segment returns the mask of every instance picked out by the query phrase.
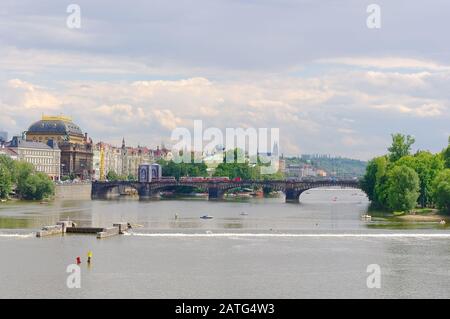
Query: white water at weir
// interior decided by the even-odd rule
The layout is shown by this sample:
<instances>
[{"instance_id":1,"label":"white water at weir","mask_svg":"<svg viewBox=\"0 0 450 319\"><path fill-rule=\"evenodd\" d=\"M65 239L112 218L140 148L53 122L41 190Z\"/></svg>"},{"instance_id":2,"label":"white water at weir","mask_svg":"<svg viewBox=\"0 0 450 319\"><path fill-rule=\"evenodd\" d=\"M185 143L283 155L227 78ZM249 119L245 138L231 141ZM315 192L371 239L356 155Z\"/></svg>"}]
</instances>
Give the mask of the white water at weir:
<instances>
[{"instance_id":1,"label":"white water at weir","mask_svg":"<svg viewBox=\"0 0 450 319\"><path fill-rule=\"evenodd\" d=\"M0 238L28 238L35 237L36 235L36 233L19 234L20 233L0 233Z\"/></svg>"},{"instance_id":2,"label":"white water at weir","mask_svg":"<svg viewBox=\"0 0 450 319\"><path fill-rule=\"evenodd\" d=\"M169 238L190 237L219 237L223 238L232 237L259 238L336 238L450 238L450 233L383 233L369 234L371 233L361 234L344 233L340 234L331 233L315 234L300 234L280 233L276 234L260 233L127 233L128 236L149 237L165 237Z\"/></svg>"},{"instance_id":3,"label":"white water at weir","mask_svg":"<svg viewBox=\"0 0 450 319\"><path fill-rule=\"evenodd\" d=\"M279 233L209 233L211 232L203 233L142 233L128 232L123 234L125 236L148 237L171 238L419 238L431 238L450 239L450 233L361 233L357 234L353 233L329 233L307 234ZM24 234L14 233L0 233L0 238L19 238L17 239L31 238L35 237L37 233L31 233ZM73 237L77 235L69 235Z\"/></svg>"}]
</instances>

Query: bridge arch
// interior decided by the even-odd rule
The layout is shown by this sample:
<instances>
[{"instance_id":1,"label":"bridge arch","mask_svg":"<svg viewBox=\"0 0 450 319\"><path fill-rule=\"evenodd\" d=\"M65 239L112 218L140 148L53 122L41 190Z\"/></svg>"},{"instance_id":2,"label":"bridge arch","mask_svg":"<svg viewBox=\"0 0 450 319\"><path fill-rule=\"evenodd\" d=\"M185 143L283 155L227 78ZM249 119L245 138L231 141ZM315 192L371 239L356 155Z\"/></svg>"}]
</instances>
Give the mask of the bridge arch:
<instances>
[{"instance_id":1,"label":"bridge arch","mask_svg":"<svg viewBox=\"0 0 450 319\"><path fill-rule=\"evenodd\" d=\"M293 203L299 203L301 194L307 191L314 189L318 189L326 187L336 187L356 189L362 190L361 189L358 182L345 182L328 181L324 182L316 182L308 183L297 185L291 187L287 186L285 192L286 198L286 202Z\"/></svg>"},{"instance_id":2,"label":"bridge arch","mask_svg":"<svg viewBox=\"0 0 450 319\"><path fill-rule=\"evenodd\" d=\"M357 180L342 180L338 181L332 180L300 181L270 180L262 181L258 180L249 180L245 181L240 181L214 182L210 181L200 182L181 182L173 181L167 182L161 181L157 181L149 183L143 183L126 181L108 182L92 182L92 198L98 198L107 197L116 191L116 195L120 194L120 188L130 187L137 190L140 198L150 198L158 196L160 191L167 189L172 189L178 187L187 187L204 189L208 191L209 199L219 199L223 198L224 194L231 189L242 187L254 188L255 186L260 187L269 187L274 190L284 192L286 196L286 202L299 202L299 198L302 193L313 188L342 186L341 187L360 189L359 184Z\"/></svg>"}]
</instances>

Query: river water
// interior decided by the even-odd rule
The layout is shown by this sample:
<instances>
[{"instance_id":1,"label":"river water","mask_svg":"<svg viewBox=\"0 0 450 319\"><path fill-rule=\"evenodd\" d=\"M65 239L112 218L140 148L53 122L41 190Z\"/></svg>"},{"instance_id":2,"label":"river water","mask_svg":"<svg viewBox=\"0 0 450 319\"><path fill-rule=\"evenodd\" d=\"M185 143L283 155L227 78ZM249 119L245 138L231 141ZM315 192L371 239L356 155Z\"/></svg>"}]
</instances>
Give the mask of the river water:
<instances>
[{"instance_id":1,"label":"river water","mask_svg":"<svg viewBox=\"0 0 450 319\"><path fill-rule=\"evenodd\" d=\"M450 229L438 223L404 223L382 218L365 221L360 218L368 210L368 201L360 191L336 189L315 189L301 195L301 204L285 204L283 197L210 202L204 199L188 199L141 201L134 199L79 201L57 201L47 204L14 202L0 203L0 298L419 298L450 298ZM127 221L135 226L128 234L100 240L91 235L66 234L36 239L34 231L67 218L85 226L109 226L118 221ZM81 257L81 288L68 289L66 266L75 262L77 256ZM367 288L367 266L377 264L380 270L380 288ZM93 260L89 267L85 261L88 250L93 251ZM198 218L207 214L215 217L206 221Z\"/></svg>"}]
</instances>

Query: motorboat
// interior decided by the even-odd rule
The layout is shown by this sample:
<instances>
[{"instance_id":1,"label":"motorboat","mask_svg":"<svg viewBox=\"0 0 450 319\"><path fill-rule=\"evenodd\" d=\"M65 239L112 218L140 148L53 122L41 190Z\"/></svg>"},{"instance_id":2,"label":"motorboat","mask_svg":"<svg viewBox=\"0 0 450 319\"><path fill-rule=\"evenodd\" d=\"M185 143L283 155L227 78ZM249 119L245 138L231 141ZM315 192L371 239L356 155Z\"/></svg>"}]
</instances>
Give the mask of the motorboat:
<instances>
[{"instance_id":1,"label":"motorboat","mask_svg":"<svg viewBox=\"0 0 450 319\"><path fill-rule=\"evenodd\" d=\"M246 216L249 214L245 212L241 212L240 215L242 216Z\"/></svg>"},{"instance_id":2,"label":"motorboat","mask_svg":"<svg viewBox=\"0 0 450 319\"><path fill-rule=\"evenodd\" d=\"M204 219L211 219L214 217L209 215L208 215L204 215L199 218Z\"/></svg>"},{"instance_id":3,"label":"motorboat","mask_svg":"<svg viewBox=\"0 0 450 319\"><path fill-rule=\"evenodd\" d=\"M363 214L365 215L361 215L361 219L363 220L370 221L371 220L371 216L367 214Z\"/></svg>"}]
</instances>

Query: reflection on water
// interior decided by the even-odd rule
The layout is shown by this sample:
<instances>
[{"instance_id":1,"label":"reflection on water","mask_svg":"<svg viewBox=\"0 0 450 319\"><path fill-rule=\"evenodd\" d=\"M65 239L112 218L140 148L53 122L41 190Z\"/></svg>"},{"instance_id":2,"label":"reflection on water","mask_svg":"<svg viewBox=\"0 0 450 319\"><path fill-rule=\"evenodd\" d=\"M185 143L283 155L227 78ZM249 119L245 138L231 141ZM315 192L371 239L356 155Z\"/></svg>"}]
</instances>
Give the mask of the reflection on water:
<instances>
[{"instance_id":1,"label":"reflection on water","mask_svg":"<svg viewBox=\"0 0 450 319\"><path fill-rule=\"evenodd\" d=\"M301 195L300 204L285 203L283 197L270 198L229 199L222 201L208 201L203 198L188 198L172 200L162 200L140 201L135 198L124 197L116 200L76 201L54 201L47 204L14 201L0 205L0 229L38 229L46 225L54 224L60 220L72 220L81 226L109 226L114 222L125 221L146 229L214 229L239 230L246 229L255 231L271 229L278 230L350 230L373 229L446 229L449 225L441 225L435 222L407 222L378 215L367 221L361 220L361 215L367 214L368 202L363 192L347 189L329 189L327 190L311 190ZM210 220L200 220L201 215L211 215L215 217Z\"/></svg>"}]
</instances>

